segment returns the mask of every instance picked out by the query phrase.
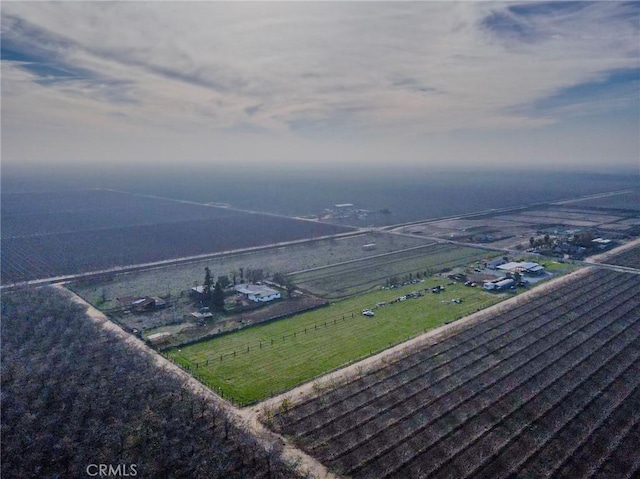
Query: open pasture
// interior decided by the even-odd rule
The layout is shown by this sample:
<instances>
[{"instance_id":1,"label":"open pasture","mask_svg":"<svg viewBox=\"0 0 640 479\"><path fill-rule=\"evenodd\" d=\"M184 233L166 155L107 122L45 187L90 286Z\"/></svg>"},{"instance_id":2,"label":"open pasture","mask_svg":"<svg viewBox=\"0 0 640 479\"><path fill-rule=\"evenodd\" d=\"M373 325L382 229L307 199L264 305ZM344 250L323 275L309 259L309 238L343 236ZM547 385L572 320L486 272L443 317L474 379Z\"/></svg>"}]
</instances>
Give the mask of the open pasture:
<instances>
[{"instance_id":1,"label":"open pasture","mask_svg":"<svg viewBox=\"0 0 640 479\"><path fill-rule=\"evenodd\" d=\"M2 195L2 284L80 273L251 247L334 234L349 231L349 228L267 215L247 213L201 205L100 190L88 190L54 193L14 194Z\"/></svg>"},{"instance_id":2,"label":"open pasture","mask_svg":"<svg viewBox=\"0 0 640 479\"><path fill-rule=\"evenodd\" d=\"M315 294L328 298L341 298L364 292L383 285L387 279L396 276L400 278L410 273L415 277L417 272L430 274L448 268L465 265L491 255L489 251L446 244L431 244L404 251L373 257L360 261L334 265L294 274L293 279L298 286Z\"/></svg>"},{"instance_id":3,"label":"open pasture","mask_svg":"<svg viewBox=\"0 0 640 479\"><path fill-rule=\"evenodd\" d=\"M274 427L331 469L352 478L469 477L634 477L640 469L638 422L640 415L640 275L600 270L577 278L552 291L519 304L443 338L436 339L337 388L276 413Z\"/></svg>"},{"instance_id":4,"label":"open pasture","mask_svg":"<svg viewBox=\"0 0 640 479\"><path fill-rule=\"evenodd\" d=\"M362 310L375 307L378 302L389 302L400 296L443 283L440 279L432 278L424 282L401 288L374 292L337 302L327 307L268 324L253 327L225 336L168 351L169 356L196 375L201 381L240 404L248 404L286 390L339 367L370 355L418 334L486 307L499 301L500 297L458 284L447 286L444 292L435 295L429 291L422 296L398 302L374 309L375 317L362 316ZM459 304L450 300L463 299Z\"/></svg>"}]
</instances>

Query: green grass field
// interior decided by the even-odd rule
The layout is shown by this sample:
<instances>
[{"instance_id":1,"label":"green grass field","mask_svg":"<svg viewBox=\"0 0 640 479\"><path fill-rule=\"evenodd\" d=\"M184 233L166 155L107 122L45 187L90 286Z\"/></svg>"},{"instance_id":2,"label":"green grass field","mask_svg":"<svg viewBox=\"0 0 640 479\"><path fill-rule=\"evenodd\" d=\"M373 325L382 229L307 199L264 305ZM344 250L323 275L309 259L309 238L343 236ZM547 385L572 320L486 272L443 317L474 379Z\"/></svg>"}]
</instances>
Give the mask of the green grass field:
<instances>
[{"instance_id":1,"label":"green grass field","mask_svg":"<svg viewBox=\"0 0 640 479\"><path fill-rule=\"evenodd\" d=\"M339 367L404 341L423 332L459 318L500 301L503 297L484 292L479 288L470 288L460 284L446 286L446 291L436 295L427 290L424 296L374 309L375 318L361 315L363 309L372 308L379 302L388 302L402 295L439 284L447 285L447 280L431 278L425 282L392 290L380 290L337 302L327 307L268 324L253 327L222 337L168 351L169 355L178 363L189 368L197 378L237 403L245 405L284 391ZM460 305L450 300L460 297L463 301Z\"/></svg>"},{"instance_id":2,"label":"green grass field","mask_svg":"<svg viewBox=\"0 0 640 479\"><path fill-rule=\"evenodd\" d=\"M546 270L550 272L557 273L557 272L564 273L572 271L577 269L581 266L576 265L566 262L560 262L551 260L543 261L537 260L544 265Z\"/></svg>"}]
</instances>

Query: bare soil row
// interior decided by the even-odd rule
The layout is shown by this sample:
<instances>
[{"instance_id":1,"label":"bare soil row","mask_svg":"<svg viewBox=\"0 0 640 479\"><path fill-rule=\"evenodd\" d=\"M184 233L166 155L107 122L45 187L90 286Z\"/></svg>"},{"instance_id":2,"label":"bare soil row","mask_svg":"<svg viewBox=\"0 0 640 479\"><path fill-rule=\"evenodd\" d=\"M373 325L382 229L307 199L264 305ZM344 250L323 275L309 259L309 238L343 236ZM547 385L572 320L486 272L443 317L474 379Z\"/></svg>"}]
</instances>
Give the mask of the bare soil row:
<instances>
[{"instance_id":1,"label":"bare soil row","mask_svg":"<svg viewBox=\"0 0 640 479\"><path fill-rule=\"evenodd\" d=\"M626 445L617 439L628 436L636 425L640 394L640 276L609 271L599 271L583 276L552 291L424 347L318 397L303 402L277 415L276 427L332 469L352 477L492 477L560 471L572 468L571 454L589 457L592 472L605 470ZM590 439L594 434L605 435L603 442L612 446L604 452ZM624 470L631 473L639 466L626 461ZM609 423L608 435L601 429Z\"/></svg>"}]
</instances>

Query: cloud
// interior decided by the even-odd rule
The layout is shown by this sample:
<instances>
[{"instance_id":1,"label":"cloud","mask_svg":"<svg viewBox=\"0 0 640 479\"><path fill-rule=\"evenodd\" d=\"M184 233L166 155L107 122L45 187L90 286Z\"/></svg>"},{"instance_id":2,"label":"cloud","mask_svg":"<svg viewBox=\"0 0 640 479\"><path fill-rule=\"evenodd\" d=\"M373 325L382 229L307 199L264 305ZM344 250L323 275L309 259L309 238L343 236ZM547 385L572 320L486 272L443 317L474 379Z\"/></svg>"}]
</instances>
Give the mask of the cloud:
<instances>
[{"instance_id":1,"label":"cloud","mask_svg":"<svg viewBox=\"0 0 640 479\"><path fill-rule=\"evenodd\" d=\"M573 101L565 94L578 85L607 80L611 72L623 69L638 71L638 4L614 2L559 3L416 2L382 3L78 2L11 2L3 4L3 114L10 127L57 128L62 124L145 131L200 132L217 137L233 133L331 139L385 137L409 139L458 131L501 131L534 129L612 108L623 111L625 100L634 97L633 89L621 88L592 102L588 96Z\"/></svg>"}]
</instances>

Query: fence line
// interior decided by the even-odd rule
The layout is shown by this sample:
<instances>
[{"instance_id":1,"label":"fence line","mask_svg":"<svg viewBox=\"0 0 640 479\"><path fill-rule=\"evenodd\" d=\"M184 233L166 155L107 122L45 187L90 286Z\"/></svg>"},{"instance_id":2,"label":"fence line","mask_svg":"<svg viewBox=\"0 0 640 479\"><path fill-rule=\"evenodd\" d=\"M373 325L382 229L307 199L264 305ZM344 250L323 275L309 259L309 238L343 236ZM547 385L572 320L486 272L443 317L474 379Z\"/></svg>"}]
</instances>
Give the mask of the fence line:
<instances>
[{"instance_id":1,"label":"fence line","mask_svg":"<svg viewBox=\"0 0 640 479\"><path fill-rule=\"evenodd\" d=\"M164 352L159 352L162 356L187 373L199 382L205 387L222 398L230 402L235 406L241 407L247 405L247 404L236 401L232 394L228 393L225 394L224 388L217 387L210 383L200 375L193 370L197 368L197 362L195 367L192 367L182 364Z\"/></svg>"},{"instance_id":2,"label":"fence line","mask_svg":"<svg viewBox=\"0 0 640 479\"><path fill-rule=\"evenodd\" d=\"M187 346L201 342L204 342L219 337L235 333L242 330L262 325L282 319L285 319L299 314L328 306L329 302L323 302L323 303L311 306L304 309L274 316L255 323L220 332L210 333L194 339L185 341L178 344L163 347L158 347L158 350L162 351Z\"/></svg>"},{"instance_id":3,"label":"fence line","mask_svg":"<svg viewBox=\"0 0 640 479\"><path fill-rule=\"evenodd\" d=\"M216 386L210 383L195 371L200 366L209 364L208 360L201 363L195 363L193 367L183 365L165 352L160 352L160 354L189 374L214 393L238 407L244 407L251 406L260 402L269 397L274 397L278 395L283 394L299 386L299 383L284 390L276 391L271 390L269 395L262 399L249 401L237 401L235 397L230 393L225 391L222 387ZM397 342L392 341L375 349L370 349L369 354L349 360L335 369L325 371L318 376L302 381L306 383L327 375L357 363L369 357L374 356L382 352L394 347L403 342L408 341L417 337L428 331L425 327L424 331L419 331L412 335L408 335L404 340ZM420 349L417 344L412 346L407 346L407 351L411 350ZM229 353L224 356L234 355L236 351ZM341 320L337 318L336 322ZM355 317L352 312L352 317ZM348 319L345 315L345 320Z\"/></svg>"},{"instance_id":4,"label":"fence line","mask_svg":"<svg viewBox=\"0 0 640 479\"><path fill-rule=\"evenodd\" d=\"M316 331L321 328L326 328L332 325L336 325L341 321L343 322L349 319L353 319L357 316L352 312L349 317L348 313L336 318L314 323L313 328L309 326L302 329L279 335L278 338L270 338L264 341L260 341L256 344L248 344L228 352L224 352L207 359L205 362L195 363L196 367L203 365L208 365L209 360L216 360L223 361L225 358L236 357L240 354L246 354L255 349L262 349L263 346L272 345L278 341L286 341L286 339L292 337L297 338L297 334L306 334L310 331ZM429 287L410 294L415 294L418 296L413 296L407 295L407 297L420 297L432 288ZM183 343L178 346L172 346L171 349L206 340L201 338L193 342ZM387 304L394 304L399 299L394 299ZM237 331L235 330L228 333Z\"/></svg>"},{"instance_id":5,"label":"fence line","mask_svg":"<svg viewBox=\"0 0 640 479\"><path fill-rule=\"evenodd\" d=\"M356 317L354 313L350 315L344 315L340 318L336 318L319 323L314 323L314 327L309 326L302 329L280 335L278 338L268 338L270 339L260 341L256 344L244 346L238 348L230 352L223 353L209 358L202 362L196 362L195 367L203 366L208 366L210 361L223 360L229 357L235 357L240 354L246 354L253 350L262 348L280 341L286 341L287 338L297 338L298 335L307 334L310 332L315 331L321 328L326 328L331 326L331 324L338 325L338 322L343 322Z\"/></svg>"}]
</instances>

